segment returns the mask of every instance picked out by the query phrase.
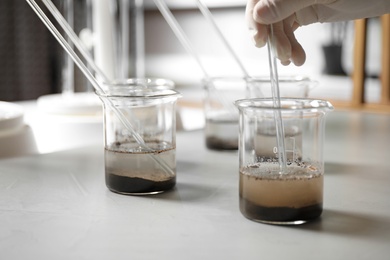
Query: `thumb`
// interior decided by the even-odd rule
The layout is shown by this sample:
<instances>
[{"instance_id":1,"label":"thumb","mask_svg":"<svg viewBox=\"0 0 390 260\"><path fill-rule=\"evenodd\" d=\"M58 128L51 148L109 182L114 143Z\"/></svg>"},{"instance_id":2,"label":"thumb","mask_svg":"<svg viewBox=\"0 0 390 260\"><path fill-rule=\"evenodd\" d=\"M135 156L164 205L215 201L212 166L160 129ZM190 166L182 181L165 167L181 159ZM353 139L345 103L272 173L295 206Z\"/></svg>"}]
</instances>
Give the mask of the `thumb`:
<instances>
[{"instance_id":1,"label":"thumb","mask_svg":"<svg viewBox=\"0 0 390 260\"><path fill-rule=\"evenodd\" d=\"M318 3L319 2L324 2L320 0L260 0L255 6L253 10L253 18L256 22L264 24L269 24L277 22L282 20L301 10Z\"/></svg>"}]
</instances>

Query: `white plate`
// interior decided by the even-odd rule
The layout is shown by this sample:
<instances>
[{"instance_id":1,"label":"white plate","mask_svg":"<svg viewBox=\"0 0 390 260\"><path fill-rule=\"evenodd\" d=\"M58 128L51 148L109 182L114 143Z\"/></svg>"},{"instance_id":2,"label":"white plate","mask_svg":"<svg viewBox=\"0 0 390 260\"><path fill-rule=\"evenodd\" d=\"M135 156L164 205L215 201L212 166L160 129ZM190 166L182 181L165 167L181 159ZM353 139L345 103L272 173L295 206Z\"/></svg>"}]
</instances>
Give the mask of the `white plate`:
<instances>
[{"instance_id":1,"label":"white plate","mask_svg":"<svg viewBox=\"0 0 390 260\"><path fill-rule=\"evenodd\" d=\"M24 124L24 111L22 106L8 102L0 101L0 131L5 130L7 130L21 126Z\"/></svg>"}]
</instances>

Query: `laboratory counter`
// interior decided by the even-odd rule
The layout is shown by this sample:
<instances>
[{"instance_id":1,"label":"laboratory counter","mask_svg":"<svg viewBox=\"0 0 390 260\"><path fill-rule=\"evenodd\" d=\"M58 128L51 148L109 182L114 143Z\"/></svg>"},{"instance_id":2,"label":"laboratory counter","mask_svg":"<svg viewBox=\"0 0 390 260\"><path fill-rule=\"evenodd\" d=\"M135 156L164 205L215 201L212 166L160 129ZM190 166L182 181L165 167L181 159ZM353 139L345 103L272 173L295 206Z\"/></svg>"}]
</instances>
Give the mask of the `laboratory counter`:
<instances>
[{"instance_id":1,"label":"laboratory counter","mask_svg":"<svg viewBox=\"0 0 390 260\"><path fill-rule=\"evenodd\" d=\"M104 176L103 139L84 146L44 154L0 159L0 259L79 259L263 259L356 259L390 259L390 115L335 111L328 115L324 150L325 172L324 211L320 219L303 225L295 226L278 226L262 224L247 219L240 213L238 203L238 152L218 152L205 149L203 130L177 131L177 186L172 191L152 196L126 196L111 192L106 188Z\"/></svg>"}]
</instances>

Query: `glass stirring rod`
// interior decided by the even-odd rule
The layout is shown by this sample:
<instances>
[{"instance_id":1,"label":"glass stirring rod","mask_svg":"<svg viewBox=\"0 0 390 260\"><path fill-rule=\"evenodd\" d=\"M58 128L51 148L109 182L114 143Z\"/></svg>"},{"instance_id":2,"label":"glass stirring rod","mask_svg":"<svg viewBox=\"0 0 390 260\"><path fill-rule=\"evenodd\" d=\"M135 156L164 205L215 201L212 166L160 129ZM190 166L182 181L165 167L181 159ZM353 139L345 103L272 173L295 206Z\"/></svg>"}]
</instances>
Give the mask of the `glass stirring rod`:
<instances>
[{"instance_id":1,"label":"glass stirring rod","mask_svg":"<svg viewBox=\"0 0 390 260\"><path fill-rule=\"evenodd\" d=\"M281 104L279 86L278 73L277 68L276 49L276 45L274 37L273 27L272 24L269 27L269 32L267 45L268 49L268 53L270 72L270 76L272 93L273 105L275 109L274 112L275 127L276 131L277 149L279 161L279 169L281 174L286 173L287 167L287 160L285 147L284 130L284 126L282 118L281 109Z\"/></svg>"}]
</instances>

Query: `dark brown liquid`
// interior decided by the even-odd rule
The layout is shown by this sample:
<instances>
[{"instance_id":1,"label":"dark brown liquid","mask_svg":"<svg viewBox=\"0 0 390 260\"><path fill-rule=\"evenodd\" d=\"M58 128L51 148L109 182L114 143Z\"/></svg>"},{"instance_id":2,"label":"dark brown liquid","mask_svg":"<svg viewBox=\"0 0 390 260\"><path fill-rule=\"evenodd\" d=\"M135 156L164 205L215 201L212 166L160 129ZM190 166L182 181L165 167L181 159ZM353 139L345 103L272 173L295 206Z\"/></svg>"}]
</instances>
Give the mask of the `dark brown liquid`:
<instances>
[{"instance_id":1,"label":"dark brown liquid","mask_svg":"<svg viewBox=\"0 0 390 260\"><path fill-rule=\"evenodd\" d=\"M217 150L237 150L238 148L238 141L236 140L230 140L228 141L224 140L214 137L207 137L206 140L206 146L208 149Z\"/></svg>"},{"instance_id":2,"label":"dark brown liquid","mask_svg":"<svg viewBox=\"0 0 390 260\"><path fill-rule=\"evenodd\" d=\"M169 148L171 149L159 150L152 153L148 152L136 152L132 153L121 151L116 151L105 149L105 165L106 185L111 191L119 193L128 194L141 195L161 193L174 187L176 180L175 155L175 148ZM165 167L162 167L161 162L165 163Z\"/></svg>"},{"instance_id":3,"label":"dark brown liquid","mask_svg":"<svg viewBox=\"0 0 390 260\"><path fill-rule=\"evenodd\" d=\"M133 194L158 193L172 189L175 186L176 180L175 176L170 179L162 181L153 181L141 178L133 177L129 177L119 176L114 174L106 173L106 186L111 190L115 192L127 194Z\"/></svg>"},{"instance_id":4,"label":"dark brown liquid","mask_svg":"<svg viewBox=\"0 0 390 260\"><path fill-rule=\"evenodd\" d=\"M271 170L279 164L271 163L263 163L244 168L240 173L240 209L243 215L250 219L258 221L271 222L298 222L310 220L318 217L322 214L323 192L323 176L314 165L307 166L290 165L287 172L281 175L277 171L271 175Z\"/></svg>"},{"instance_id":5,"label":"dark brown liquid","mask_svg":"<svg viewBox=\"0 0 390 260\"><path fill-rule=\"evenodd\" d=\"M244 216L250 219L263 221L278 222L291 222L299 220L303 221L307 220L311 220L317 218L321 215L322 211L322 204L316 204L308 206L298 208L286 207L266 207L254 204L240 196L240 210Z\"/></svg>"}]
</instances>

